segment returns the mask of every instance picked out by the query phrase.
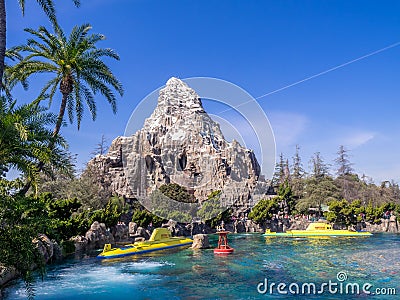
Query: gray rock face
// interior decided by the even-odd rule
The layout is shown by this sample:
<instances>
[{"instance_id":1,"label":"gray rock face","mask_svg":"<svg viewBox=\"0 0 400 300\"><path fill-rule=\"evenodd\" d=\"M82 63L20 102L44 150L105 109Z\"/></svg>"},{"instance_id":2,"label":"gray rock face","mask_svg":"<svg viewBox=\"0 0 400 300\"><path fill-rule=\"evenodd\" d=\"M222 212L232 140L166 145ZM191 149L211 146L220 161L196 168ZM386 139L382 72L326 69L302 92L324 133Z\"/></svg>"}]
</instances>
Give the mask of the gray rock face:
<instances>
[{"instance_id":1,"label":"gray rock face","mask_svg":"<svg viewBox=\"0 0 400 300\"><path fill-rule=\"evenodd\" d=\"M88 243L88 248L90 249L94 249L103 248L105 244L114 244L114 238L112 234L108 231L107 230L105 225L106 224L95 221L91 226L90 230L86 232L85 237L87 239Z\"/></svg>"},{"instance_id":2,"label":"gray rock face","mask_svg":"<svg viewBox=\"0 0 400 300\"><path fill-rule=\"evenodd\" d=\"M398 222L395 215L390 217L392 218L388 219L381 219L381 223L379 224L371 224L367 222L366 221L366 226L365 230L367 231L374 232L383 232L398 233L400 232Z\"/></svg>"},{"instance_id":3,"label":"gray rock face","mask_svg":"<svg viewBox=\"0 0 400 300\"><path fill-rule=\"evenodd\" d=\"M6 267L0 264L0 288L8 282L18 277L18 273L16 272L15 268L11 267ZM1 298L1 289L0 291L0 300Z\"/></svg>"},{"instance_id":4,"label":"gray rock face","mask_svg":"<svg viewBox=\"0 0 400 300\"><path fill-rule=\"evenodd\" d=\"M226 141L218 123L214 122L203 109L202 103L196 92L179 79L173 77L167 81L166 87L160 90L157 106L151 116L145 120L143 128L130 137L118 137L113 141L108 153L102 156L97 156L88 163L100 170L101 175L99 179L104 189L113 194L124 196L131 199L146 196L164 184L171 183L176 183L187 188L200 202L206 200L208 195L214 190L222 190L224 205L229 206L235 203L243 211L248 207L251 193L256 186L260 172L260 167L252 150L246 149L234 140L230 142Z\"/></svg>"},{"instance_id":5,"label":"gray rock face","mask_svg":"<svg viewBox=\"0 0 400 300\"><path fill-rule=\"evenodd\" d=\"M127 225L123 224L119 224L111 228L111 232L114 237L115 242L126 241L129 237L129 228Z\"/></svg>"},{"instance_id":6,"label":"gray rock face","mask_svg":"<svg viewBox=\"0 0 400 300\"><path fill-rule=\"evenodd\" d=\"M205 234L198 234L193 236L193 243L191 248L194 249L205 249L210 248L209 240L207 235Z\"/></svg>"},{"instance_id":7,"label":"gray rock face","mask_svg":"<svg viewBox=\"0 0 400 300\"><path fill-rule=\"evenodd\" d=\"M78 235L79 236L72 237L70 240L74 243L75 251L76 252L83 252L87 250L88 243L88 239L86 237Z\"/></svg>"},{"instance_id":8,"label":"gray rock face","mask_svg":"<svg viewBox=\"0 0 400 300\"><path fill-rule=\"evenodd\" d=\"M37 245L38 250L43 257L45 263L49 262L52 257L53 257L54 249L53 243L47 236L43 234L39 234L38 238L33 240L33 243Z\"/></svg>"}]
</instances>

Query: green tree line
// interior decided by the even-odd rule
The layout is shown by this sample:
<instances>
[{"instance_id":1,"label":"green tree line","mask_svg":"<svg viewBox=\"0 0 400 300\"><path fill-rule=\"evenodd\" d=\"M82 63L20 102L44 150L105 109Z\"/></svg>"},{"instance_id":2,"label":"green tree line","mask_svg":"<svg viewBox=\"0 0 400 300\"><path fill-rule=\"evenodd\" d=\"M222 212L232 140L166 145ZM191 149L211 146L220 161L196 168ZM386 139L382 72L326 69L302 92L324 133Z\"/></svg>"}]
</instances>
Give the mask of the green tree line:
<instances>
[{"instance_id":1,"label":"green tree line","mask_svg":"<svg viewBox=\"0 0 400 300\"><path fill-rule=\"evenodd\" d=\"M354 171L353 164L350 160L349 152L344 146L340 146L337 152L337 156L334 162L334 174L331 173L329 166L324 160L319 152L314 153L310 161L310 171L306 172L299 153L300 147L296 145L296 151L291 163L281 154L271 183L277 195L261 201L253 208L249 215L254 221L261 223L267 220L271 220L274 215L289 215L314 213L323 217L323 206L330 209L324 215L329 221L346 225L355 224L361 221L367 221L373 223L379 223L385 212L389 211L395 214L400 214L400 189L398 183L392 181L384 181L379 184L374 183L371 179L364 175L360 176Z\"/></svg>"}]
</instances>

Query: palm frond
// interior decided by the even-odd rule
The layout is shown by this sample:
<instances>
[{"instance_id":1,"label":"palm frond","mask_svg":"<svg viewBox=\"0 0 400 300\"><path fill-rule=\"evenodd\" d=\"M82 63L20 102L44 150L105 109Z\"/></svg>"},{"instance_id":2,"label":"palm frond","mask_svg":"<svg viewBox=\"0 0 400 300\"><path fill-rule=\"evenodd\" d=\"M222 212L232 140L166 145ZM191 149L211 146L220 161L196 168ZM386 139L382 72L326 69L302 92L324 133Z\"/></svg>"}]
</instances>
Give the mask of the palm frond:
<instances>
[{"instance_id":1,"label":"palm frond","mask_svg":"<svg viewBox=\"0 0 400 300\"><path fill-rule=\"evenodd\" d=\"M94 121L96 119L97 115L97 110L96 105L92 92L86 86L82 84L81 87L81 97L84 98L88 106L92 116L92 120Z\"/></svg>"},{"instance_id":2,"label":"palm frond","mask_svg":"<svg viewBox=\"0 0 400 300\"><path fill-rule=\"evenodd\" d=\"M91 24L84 24L74 27L67 38L62 29L58 24L53 23L54 33L41 26L36 30L30 28L24 29L31 35L26 44L15 48L18 53L27 53L25 58L12 67L11 80L26 80L35 74L42 73L51 73L55 75L42 87L38 98L48 98L50 106L58 86L66 98L66 109L70 123L76 116L79 129L84 111L83 100L87 105L94 121L97 113L94 95L101 94L109 102L115 114L117 107L117 100L115 91L122 96L124 91L122 85L103 59L108 58L119 60L119 55L113 50L109 48L104 49L96 47L98 42L105 39L104 35L96 33L90 34ZM64 110L60 110L59 121L64 119ZM55 129L54 134L58 134L59 122ZM75 0L74 4L79 5L81 1ZM48 0L41 0L45 6ZM68 79L61 84L62 78Z\"/></svg>"},{"instance_id":3,"label":"palm frond","mask_svg":"<svg viewBox=\"0 0 400 300\"><path fill-rule=\"evenodd\" d=\"M69 94L67 97L67 108L69 120L72 125L74 118L74 99L72 94Z\"/></svg>"}]
</instances>

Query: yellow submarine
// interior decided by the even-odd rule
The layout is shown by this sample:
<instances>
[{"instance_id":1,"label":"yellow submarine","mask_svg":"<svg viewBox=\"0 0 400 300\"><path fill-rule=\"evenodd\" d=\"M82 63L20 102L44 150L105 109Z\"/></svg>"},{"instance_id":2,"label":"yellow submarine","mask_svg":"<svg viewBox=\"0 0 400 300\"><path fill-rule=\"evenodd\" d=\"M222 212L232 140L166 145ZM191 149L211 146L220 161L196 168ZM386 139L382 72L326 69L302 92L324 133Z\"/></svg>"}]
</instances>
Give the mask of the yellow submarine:
<instances>
[{"instance_id":1,"label":"yellow submarine","mask_svg":"<svg viewBox=\"0 0 400 300\"><path fill-rule=\"evenodd\" d=\"M145 253L179 247L187 246L192 244L193 240L189 238L183 237L172 237L170 231L166 228L156 228L148 241L136 242L133 244L128 244L123 247L119 248L111 248L111 244L106 244L102 252L97 257L101 259L105 259L118 258L126 256L143 254Z\"/></svg>"},{"instance_id":2,"label":"yellow submarine","mask_svg":"<svg viewBox=\"0 0 400 300\"><path fill-rule=\"evenodd\" d=\"M316 222L308 225L307 230L288 230L285 232L272 232L268 228L263 236L272 237L330 237L328 236L337 237L351 237L368 236L372 236L371 232L362 231L340 230L336 230L332 228L332 225L322 222Z\"/></svg>"}]
</instances>

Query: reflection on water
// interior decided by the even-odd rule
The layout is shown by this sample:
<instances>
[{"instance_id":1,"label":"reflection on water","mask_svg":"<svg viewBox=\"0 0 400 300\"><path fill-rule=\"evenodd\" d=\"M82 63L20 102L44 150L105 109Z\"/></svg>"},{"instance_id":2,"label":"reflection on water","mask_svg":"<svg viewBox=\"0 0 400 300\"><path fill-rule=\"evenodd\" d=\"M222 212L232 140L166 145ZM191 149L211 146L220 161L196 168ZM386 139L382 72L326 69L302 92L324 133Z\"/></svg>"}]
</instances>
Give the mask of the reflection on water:
<instances>
[{"instance_id":1,"label":"reflection on water","mask_svg":"<svg viewBox=\"0 0 400 300\"><path fill-rule=\"evenodd\" d=\"M297 283L312 282L319 284L330 280L335 281L338 272L346 272L347 282L370 283L375 287L395 287L400 294L400 236L391 234L377 234L368 238L337 238L317 239L265 238L257 233L245 235L230 235L230 243L235 249L235 253L228 256L214 256L212 249L204 250L194 250L188 249L154 253L138 257L129 257L109 261L88 257L81 259L73 259L63 264L50 266L45 280L36 282L36 299L162 299L255 299L276 298L285 299L280 295L262 295L257 293L257 284L267 278L269 282ZM6 299L22 299L26 297L22 281L17 283L6 291ZM343 295L324 294L312 297L308 296L304 298L325 299L342 299ZM216 236L211 236L211 244L216 245ZM352 296L357 299L366 295ZM346 295L346 299L352 299L351 295ZM393 299L392 295L385 299Z\"/></svg>"}]
</instances>

